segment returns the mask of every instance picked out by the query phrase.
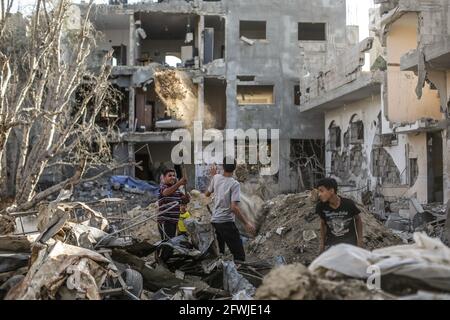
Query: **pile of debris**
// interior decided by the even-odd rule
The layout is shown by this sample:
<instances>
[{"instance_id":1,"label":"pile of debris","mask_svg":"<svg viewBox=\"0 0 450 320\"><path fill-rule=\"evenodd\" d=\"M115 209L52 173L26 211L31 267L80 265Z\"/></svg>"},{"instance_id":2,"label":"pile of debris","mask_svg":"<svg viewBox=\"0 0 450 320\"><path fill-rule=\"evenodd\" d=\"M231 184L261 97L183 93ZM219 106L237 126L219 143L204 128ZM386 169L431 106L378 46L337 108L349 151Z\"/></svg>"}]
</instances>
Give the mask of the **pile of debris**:
<instances>
[{"instance_id":1,"label":"pile of debris","mask_svg":"<svg viewBox=\"0 0 450 320\"><path fill-rule=\"evenodd\" d=\"M275 269L264 278L263 283L256 292L256 298L274 300L280 299L287 300L323 300L402 299L406 300L415 299L439 299L448 300L450 296L450 249L437 239L433 239L424 234L416 233L414 237L415 243L411 245L396 246L370 251L348 245L339 245L332 248L319 257L307 268L300 264L294 264L280 267Z\"/></svg>"},{"instance_id":2,"label":"pile of debris","mask_svg":"<svg viewBox=\"0 0 450 320\"><path fill-rule=\"evenodd\" d=\"M306 267L301 264L293 264L279 267L275 269L264 278L263 283L258 289L256 293L256 299L267 300L385 300L386 296L378 292L369 290L364 282L356 279L330 279L325 277L321 277L309 271Z\"/></svg>"},{"instance_id":3,"label":"pile of debris","mask_svg":"<svg viewBox=\"0 0 450 320\"><path fill-rule=\"evenodd\" d=\"M384 214L387 218L381 220L385 220L385 225L404 240L405 243L411 243L413 240L413 232L424 232L431 237L438 238L444 243L448 245L449 244L449 240L445 233L446 229L445 226L447 218L447 211L445 205L437 203L422 205L414 198L404 198L390 203L388 208L389 210Z\"/></svg>"},{"instance_id":4,"label":"pile of debris","mask_svg":"<svg viewBox=\"0 0 450 320\"><path fill-rule=\"evenodd\" d=\"M40 205L36 223L38 234L32 236L22 235L0 235L0 299L139 299L172 300L233 299L246 300L255 298L266 299L390 299L414 297L427 299L439 292L450 292L450 251L439 241L420 234L415 235L416 244L411 246L392 247L403 242L360 205L365 229L365 246L373 252L347 245L336 246L319 256L319 219L315 213L316 195L312 193L282 195L264 203L261 198L257 201L251 196L243 196L242 208L255 224L261 224L260 235L247 245L250 261L236 265L229 256L219 255L214 231L210 221L211 200L193 189L188 209L192 217L184 221L188 232L165 242L160 240L156 219L160 209L155 202L127 210L123 199L104 199L96 203L70 202L71 194L60 194L55 202ZM377 265L382 271L381 291L370 291L366 285L368 266ZM170 250L170 258L162 263L160 256L162 250ZM409 261L408 268L398 267L388 268L396 263L403 264L405 260ZM278 265L285 265L278 269L272 269Z\"/></svg>"},{"instance_id":5,"label":"pile of debris","mask_svg":"<svg viewBox=\"0 0 450 320\"><path fill-rule=\"evenodd\" d=\"M113 176L111 177L96 181L82 183L76 187L71 198L71 201L90 203L109 198L112 199L122 199L127 206L128 209L133 208L138 206L145 207L156 200L159 186L150 183L125 176ZM48 199L51 201L56 199Z\"/></svg>"},{"instance_id":6,"label":"pile of debris","mask_svg":"<svg viewBox=\"0 0 450 320\"><path fill-rule=\"evenodd\" d=\"M248 248L250 255L256 258L283 263L294 263L299 262L305 265L309 265L319 254L320 219L315 212L317 199L311 196L310 192L297 194L281 195L265 203L264 208L265 220L260 229L259 234L253 241L249 243ZM361 205L357 205L361 209L364 228L364 244L367 249L374 249L403 243L401 239L395 235L378 221Z\"/></svg>"},{"instance_id":7,"label":"pile of debris","mask_svg":"<svg viewBox=\"0 0 450 320\"><path fill-rule=\"evenodd\" d=\"M60 202L61 198L54 202L40 205L37 223L38 234L32 237L23 235L0 236L0 298L11 299L157 299L167 300L180 299L251 299L265 274L269 272L272 266L261 262L248 263L237 265L219 256L213 227L208 221L204 205L208 200L198 193L193 192L194 198L191 205L192 218L184 221L189 234L179 236L166 242L160 241L155 220L158 213L158 208L155 203L145 208L139 208L120 214L113 210L106 210L111 203L101 204L94 208L83 203ZM164 248L170 248L172 253L170 259L161 264L159 253Z\"/></svg>"}]
</instances>

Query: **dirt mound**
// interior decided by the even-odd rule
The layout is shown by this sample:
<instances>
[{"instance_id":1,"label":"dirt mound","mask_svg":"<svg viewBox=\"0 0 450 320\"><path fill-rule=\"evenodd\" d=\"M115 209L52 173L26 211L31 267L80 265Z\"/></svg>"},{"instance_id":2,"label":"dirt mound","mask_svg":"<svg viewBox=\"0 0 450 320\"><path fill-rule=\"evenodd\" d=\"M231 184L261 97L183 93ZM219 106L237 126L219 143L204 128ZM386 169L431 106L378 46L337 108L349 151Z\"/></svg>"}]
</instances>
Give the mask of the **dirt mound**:
<instances>
[{"instance_id":1,"label":"dirt mound","mask_svg":"<svg viewBox=\"0 0 450 320\"><path fill-rule=\"evenodd\" d=\"M257 290L255 298L259 300L367 300L379 300L385 298L380 294L369 290L363 281L352 279L347 279L333 280L319 277L311 272L304 266L300 264L294 264L292 265L282 266L273 270L264 278L263 283Z\"/></svg>"},{"instance_id":2,"label":"dirt mound","mask_svg":"<svg viewBox=\"0 0 450 320\"><path fill-rule=\"evenodd\" d=\"M319 254L320 219L315 213L316 199L308 193L281 195L265 203L264 207L265 219L259 231L259 235L248 245L248 251L250 256L260 259L266 259L271 260L277 257L282 256L287 263L292 263L299 262L305 265L309 265ZM402 240L383 225L371 214L364 207L358 205L362 212L362 216L364 228L364 240L365 248L370 250L400 244L402 244Z\"/></svg>"}]
</instances>

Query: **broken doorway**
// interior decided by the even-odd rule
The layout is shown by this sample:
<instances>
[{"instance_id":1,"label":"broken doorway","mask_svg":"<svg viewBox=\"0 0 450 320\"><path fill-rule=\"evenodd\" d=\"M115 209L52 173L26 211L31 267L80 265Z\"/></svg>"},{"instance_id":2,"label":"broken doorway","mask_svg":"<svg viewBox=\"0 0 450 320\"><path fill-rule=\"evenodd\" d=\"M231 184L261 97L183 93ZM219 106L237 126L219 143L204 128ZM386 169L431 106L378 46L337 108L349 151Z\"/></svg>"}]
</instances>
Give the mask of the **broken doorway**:
<instances>
[{"instance_id":1,"label":"broken doorway","mask_svg":"<svg viewBox=\"0 0 450 320\"><path fill-rule=\"evenodd\" d=\"M442 203L443 201L443 140L441 132L427 133L427 155L428 173L427 177L428 185L428 203Z\"/></svg>"},{"instance_id":2,"label":"broken doorway","mask_svg":"<svg viewBox=\"0 0 450 320\"><path fill-rule=\"evenodd\" d=\"M214 60L221 59L225 59L225 19L219 16L205 16L204 47L204 63L207 64Z\"/></svg>"},{"instance_id":3,"label":"broken doorway","mask_svg":"<svg viewBox=\"0 0 450 320\"><path fill-rule=\"evenodd\" d=\"M205 78L205 103L209 111L209 117L205 118L206 122L205 124L208 129L212 128L220 130L224 130L226 126L226 109L227 105L226 94L226 90L227 84L225 80L212 78Z\"/></svg>"}]
</instances>

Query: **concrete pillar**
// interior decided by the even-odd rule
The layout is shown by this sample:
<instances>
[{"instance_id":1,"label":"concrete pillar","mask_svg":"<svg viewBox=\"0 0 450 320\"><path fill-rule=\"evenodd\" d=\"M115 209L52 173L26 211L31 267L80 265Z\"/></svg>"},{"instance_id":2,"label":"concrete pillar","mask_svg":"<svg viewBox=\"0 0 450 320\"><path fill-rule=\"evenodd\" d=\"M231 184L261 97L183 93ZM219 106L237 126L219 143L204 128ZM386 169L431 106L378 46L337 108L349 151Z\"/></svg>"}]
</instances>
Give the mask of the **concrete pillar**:
<instances>
[{"instance_id":1,"label":"concrete pillar","mask_svg":"<svg viewBox=\"0 0 450 320\"><path fill-rule=\"evenodd\" d=\"M204 122L205 118L205 111L204 84L204 78L201 78L198 84L198 104L197 117L197 121L201 121L204 127L205 124Z\"/></svg>"},{"instance_id":2,"label":"concrete pillar","mask_svg":"<svg viewBox=\"0 0 450 320\"><path fill-rule=\"evenodd\" d=\"M283 193L287 192L291 192L291 179L290 164L289 160L290 156L290 140L283 137L280 141L280 150L279 148L280 153L279 166L279 180L278 178L280 190Z\"/></svg>"},{"instance_id":3,"label":"concrete pillar","mask_svg":"<svg viewBox=\"0 0 450 320\"><path fill-rule=\"evenodd\" d=\"M130 27L129 46L128 64L129 66L133 66L135 65L135 61L136 39L136 34L135 23L134 14L130 14Z\"/></svg>"},{"instance_id":4,"label":"concrete pillar","mask_svg":"<svg viewBox=\"0 0 450 320\"><path fill-rule=\"evenodd\" d=\"M128 143L128 159L129 163L131 163L135 162L135 147L134 143ZM130 166L128 172L129 170L128 175L132 177L135 177L135 168L134 166Z\"/></svg>"},{"instance_id":5,"label":"concrete pillar","mask_svg":"<svg viewBox=\"0 0 450 320\"><path fill-rule=\"evenodd\" d=\"M129 132L131 133L135 131L134 129L135 123L135 88L131 87L129 89ZM132 143L128 143L128 160L130 163L135 161L134 144ZM132 177L136 176L135 175L135 168L130 166L128 175Z\"/></svg>"},{"instance_id":6,"label":"concrete pillar","mask_svg":"<svg viewBox=\"0 0 450 320\"><path fill-rule=\"evenodd\" d=\"M134 132L135 130L135 106L135 99L136 91L134 87L130 87L129 90L129 132Z\"/></svg>"},{"instance_id":7,"label":"concrete pillar","mask_svg":"<svg viewBox=\"0 0 450 320\"><path fill-rule=\"evenodd\" d=\"M203 64L204 52L204 34L205 22L205 18L202 14L199 19L198 28L198 34L197 41L199 56L199 65L201 68Z\"/></svg>"}]
</instances>

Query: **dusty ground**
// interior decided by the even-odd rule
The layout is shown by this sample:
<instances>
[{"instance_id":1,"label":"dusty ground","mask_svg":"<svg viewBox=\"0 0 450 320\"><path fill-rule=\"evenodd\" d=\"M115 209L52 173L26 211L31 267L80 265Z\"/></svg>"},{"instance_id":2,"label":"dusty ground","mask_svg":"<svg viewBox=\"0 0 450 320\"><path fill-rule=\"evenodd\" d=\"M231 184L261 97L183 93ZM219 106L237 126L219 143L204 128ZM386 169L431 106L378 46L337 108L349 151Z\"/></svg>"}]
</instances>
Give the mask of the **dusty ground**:
<instances>
[{"instance_id":1,"label":"dusty ground","mask_svg":"<svg viewBox=\"0 0 450 320\"><path fill-rule=\"evenodd\" d=\"M319 254L320 221L315 212L316 202L311 200L308 192L299 194L281 195L267 202L264 207L266 217L259 232L259 236L248 244L247 251L252 258L272 260L278 256L283 256L286 263L292 263L299 262L305 265L309 265ZM363 213L364 233L364 243L366 248L371 250L378 248L401 244L402 240L379 222L368 212L364 208L360 207ZM281 234L277 234L277 229Z\"/></svg>"}]
</instances>

